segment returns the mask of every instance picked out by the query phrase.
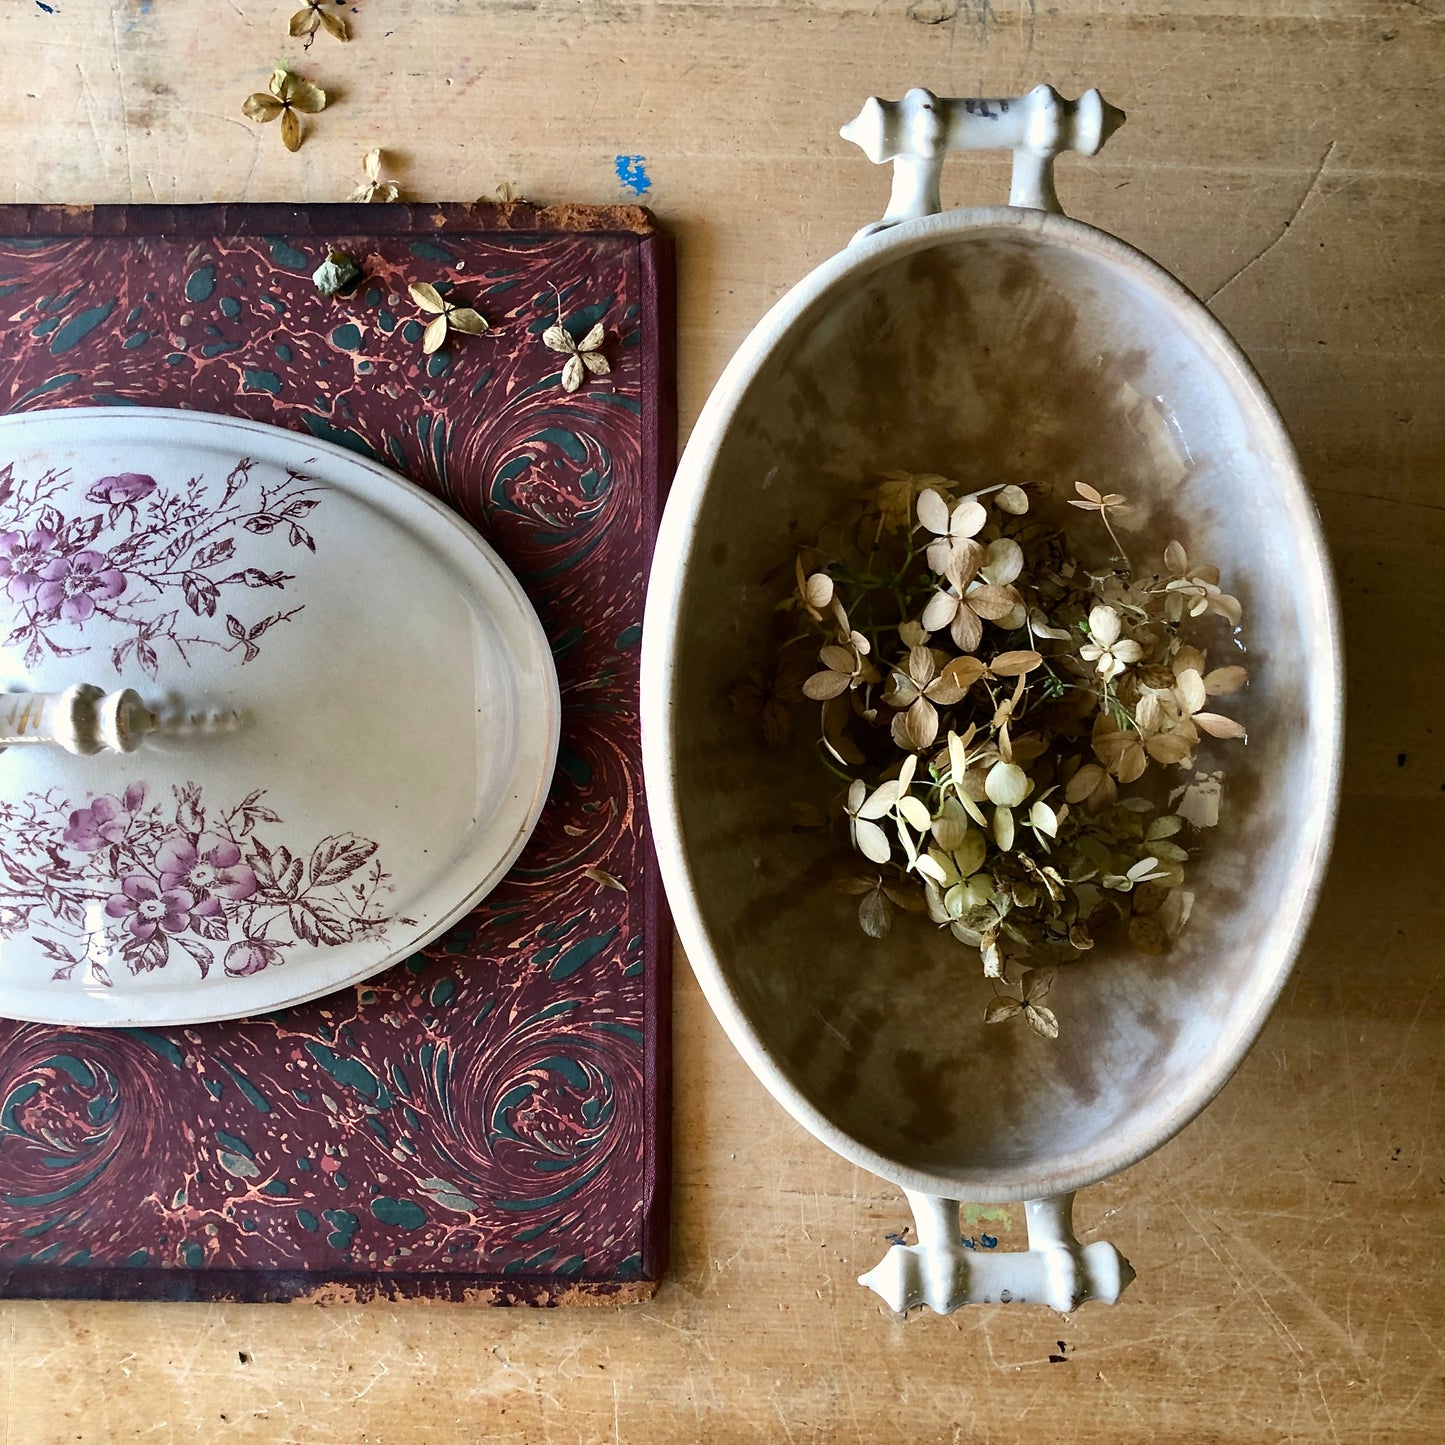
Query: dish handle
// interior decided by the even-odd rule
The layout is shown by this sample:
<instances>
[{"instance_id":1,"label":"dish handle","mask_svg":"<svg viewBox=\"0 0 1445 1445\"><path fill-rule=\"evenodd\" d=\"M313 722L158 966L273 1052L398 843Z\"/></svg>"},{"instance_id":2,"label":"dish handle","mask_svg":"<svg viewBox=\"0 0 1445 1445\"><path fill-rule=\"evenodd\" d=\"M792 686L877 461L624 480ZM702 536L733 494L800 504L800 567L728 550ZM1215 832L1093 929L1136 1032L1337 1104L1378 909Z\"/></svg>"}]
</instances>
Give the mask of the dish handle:
<instances>
[{"instance_id":1,"label":"dish handle","mask_svg":"<svg viewBox=\"0 0 1445 1445\"><path fill-rule=\"evenodd\" d=\"M1014 153L1010 205L1063 214L1053 181L1053 158L1068 150L1093 156L1125 120L1124 112L1104 101L1097 89L1089 89L1076 101L1065 101L1053 87L1043 83L1022 96L1008 99L940 98L924 88L913 88L898 102L869 98L856 118L841 129L840 135L858 145L874 164L893 161L892 191L884 217L858 231L855 241L893 225L942 211L939 180L945 155L954 151L1008 148Z\"/></svg>"},{"instance_id":2,"label":"dish handle","mask_svg":"<svg viewBox=\"0 0 1445 1445\"><path fill-rule=\"evenodd\" d=\"M1081 1245L1072 1231L1073 1192L1026 1202L1029 1249L1021 1251L985 1252L965 1244L960 1234L959 1201L904 1190L916 1221L918 1244L895 1244L874 1269L861 1276L858 1282L873 1289L898 1314L923 1304L944 1315L970 1303L1042 1303L1067 1314L1089 1299L1114 1304L1136 1274L1115 1246L1103 1240Z\"/></svg>"},{"instance_id":3,"label":"dish handle","mask_svg":"<svg viewBox=\"0 0 1445 1445\"><path fill-rule=\"evenodd\" d=\"M77 684L57 693L0 692L0 751L12 746L44 746L63 749L76 755L91 755L107 750L130 753L155 726L156 718L132 689L108 693L93 684Z\"/></svg>"}]
</instances>

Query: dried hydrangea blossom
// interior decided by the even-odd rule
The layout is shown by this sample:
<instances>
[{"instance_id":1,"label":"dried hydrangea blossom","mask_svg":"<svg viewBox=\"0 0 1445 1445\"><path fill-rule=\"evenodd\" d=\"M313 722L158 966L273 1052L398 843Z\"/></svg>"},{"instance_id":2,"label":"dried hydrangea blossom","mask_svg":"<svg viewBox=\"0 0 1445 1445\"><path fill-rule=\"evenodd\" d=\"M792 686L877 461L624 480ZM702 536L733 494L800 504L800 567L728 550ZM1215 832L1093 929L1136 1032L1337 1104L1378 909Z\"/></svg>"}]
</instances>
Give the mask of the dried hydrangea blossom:
<instances>
[{"instance_id":1,"label":"dried hydrangea blossom","mask_svg":"<svg viewBox=\"0 0 1445 1445\"><path fill-rule=\"evenodd\" d=\"M365 153L363 160L364 179L348 194L347 201L355 203L390 203L398 200L401 190L396 182L381 178L382 152L380 148L374 148Z\"/></svg>"},{"instance_id":2,"label":"dried hydrangea blossom","mask_svg":"<svg viewBox=\"0 0 1445 1445\"><path fill-rule=\"evenodd\" d=\"M428 355L437 351L444 343L449 331L470 335L478 335L488 329L487 321L473 308L454 304L448 300L431 283L411 283L408 288L412 300L424 312L432 313L433 318L425 327L422 339L422 351Z\"/></svg>"},{"instance_id":3,"label":"dried hydrangea blossom","mask_svg":"<svg viewBox=\"0 0 1445 1445\"><path fill-rule=\"evenodd\" d=\"M1128 515L1125 496L1079 483L1070 505L1099 518L1113 555L1103 571L1084 564L1069 533L1038 516L1028 489L1012 484L969 491L941 476L888 472L842 520L831 552L820 542L795 557L792 594L779 602L777 616L788 630L772 669L756 669L732 691L735 708L760 720L770 743L785 743L799 702L817 705L819 754L840 783L833 820L872 870L840 881L841 891L859 897L859 926L874 939L888 936L896 909L919 913L976 954L995 991L985 1021L1019 1018L1043 1038L1057 1037L1058 1019L1041 1001L1054 981L1053 967L1087 955L1102 929L1118 923L1143 953L1165 952L1191 912L1183 831L1217 823L1221 776L1194 772L1205 740L1244 738L1244 726L1214 707L1248 683L1243 665L1211 666L1199 631L1211 616L1237 627L1243 612L1237 599L1221 591L1219 569L1192 562L1180 542L1169 543L1156 575L1132 569L1113 522ZM824 821L809 804L794 805L795 826L817 827ZM1173 791L1144 785L1168 769L1185 774ZM1018 994L1002 991L1016 977Z\"/></svg>"},{"instance_id":4,"label":"dried hydrangea blossom","mask_svg":"<svg viewBox=\"0 0 1445 1445\"><path fill-rule=\"evenodd\" d=\"M579 342L574 338L563 323L559 312L558 322L543 333L543 342L548 349L568 356L560 376L564 391L571 393L578 390L587 374L604 375L610 372L610 364L601 349L605 340L605 328L601 322L596 323Z\"/></svg>"},{"instance_id":5,"label":"dried hydrangea blossom","mask_svg":"<svg viewBox=\"0 0 1445 1445\"><path fill-rule=\"evenodd\" d=\"M289 33L294 38L305 38L305 48L309 48L319 28L324 27L332 36L343 42L349 39L348 28L344 17L336 12L335 0L305 0L304 7L290 16Z\"/></svg>"},{"instance_id":6,"label":"dried hydrangea blossom","mask_svg":"<svg viewBox=\"0 0 1445 1445\"><path fill-rule=\"evenodd\" d=\"M325 93L321 88L298 77L283 64L277 64L266 91L251 94L243 104L243 112L248 118L265 124L280 117L283 144L289 151L296 152L303 141L298 113L316 114L325 109L327 101Z\"/></svg>"}]
</instances>

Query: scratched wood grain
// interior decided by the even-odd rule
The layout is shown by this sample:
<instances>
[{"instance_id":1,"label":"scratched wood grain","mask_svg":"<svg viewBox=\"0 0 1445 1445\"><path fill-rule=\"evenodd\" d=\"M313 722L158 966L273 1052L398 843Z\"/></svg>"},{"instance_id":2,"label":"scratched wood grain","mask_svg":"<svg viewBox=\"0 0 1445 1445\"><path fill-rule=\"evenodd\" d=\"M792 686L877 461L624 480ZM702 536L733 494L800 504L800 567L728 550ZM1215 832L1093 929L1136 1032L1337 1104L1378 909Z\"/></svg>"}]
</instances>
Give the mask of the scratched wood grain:
<instances>
[{"instance_id":1,"label":"scratched wood grain","mask_svg":"<svg viewBox=\"0 0 1445 1445\"><path fill-rule=\"evenodd\" d=\"M1178 273L1235 332L1277 394L1320 500L1344 596L1351 688L1345 812L1321 911L1299 967L1259 1045L1210 1111L1150 1160L1080 1198L1088 1237L1104 1226L1140 1269L1125 1302L1064 1318L1036 1308L897 1320L852 1282L908 1219L897 1192L842 1162L791 1123L739 1063L683 969L677 986L676 1271L652 1303L630 1309L501 1315L459 1307L0 1306L6 1441L452 1441L735 1440L1436 1441L1445 1437L1445 1218L1442 819L1445 779L1437 619L1445 615L1445 319L1444 2L1417 0L781 0L777 4L356 0L349 46L321 37L307 56L284 33L292 1L11 0L0 12L0 194L17 201L340 199L368 145L384 145L413 197L470 199L506 181L538 201L645 199L680 237L681 411L686 425L737 342L769 302L881 208L887 180L834 136L865 96L923 83L942 93L1011 94L1047 77L1067 92L1096 83L1132 117L1101 158L1060 167L1065 205L1142 246ZM335 97L294 157L238 111L278 55L291 56ZM1002 198L1007 163L980 156L951 165L947 201ZM1010 1245L1023 1230L1011 1211L974 1211L972 1223Z\"/></svg>"}]
</instances>

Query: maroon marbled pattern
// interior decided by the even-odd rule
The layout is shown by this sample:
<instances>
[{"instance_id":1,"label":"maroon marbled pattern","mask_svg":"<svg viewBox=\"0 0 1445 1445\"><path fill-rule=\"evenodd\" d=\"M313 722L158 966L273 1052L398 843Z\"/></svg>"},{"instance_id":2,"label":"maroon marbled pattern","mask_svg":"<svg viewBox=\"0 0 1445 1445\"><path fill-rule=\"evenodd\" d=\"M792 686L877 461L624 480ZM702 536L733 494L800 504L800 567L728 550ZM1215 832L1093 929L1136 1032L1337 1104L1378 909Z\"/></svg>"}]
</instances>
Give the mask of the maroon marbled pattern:
<instances>
[{"instance_id":1,"label":"maroon marbled pattern","mask_svg":"<svg viewBox=\"0 0 1445 1445\"><path fill-rule=\"evenodd\" d=\"M562 759L543 819L522 860L479 910L435 945L366 986L256 1020L183 1029L107 1033L0 1023L0 1289L13 1294L262 1298L375 1293L540 1302L624 1290L660 1275L666 1250L666 971L670 940L645 832L636 697L642 599L659 486L671 441L670 248L635 217L533 216L483 207L1 209L0 272L0 409L106 404L172 405L250 417L366 450L450 502L488 537L528 590L555 648L563 696ZM491 323L485 336L455 338L429 366L405 287L411 279L445 283ZM612 371L568 397L540 333L557 319L558 300L576 337L601 319ZM368 276L351 300L323 301L309 279L329 244L355 253ZM625 881L627 893L601 889L583 874L594 866Z\"/></svg>"}]
</instances>

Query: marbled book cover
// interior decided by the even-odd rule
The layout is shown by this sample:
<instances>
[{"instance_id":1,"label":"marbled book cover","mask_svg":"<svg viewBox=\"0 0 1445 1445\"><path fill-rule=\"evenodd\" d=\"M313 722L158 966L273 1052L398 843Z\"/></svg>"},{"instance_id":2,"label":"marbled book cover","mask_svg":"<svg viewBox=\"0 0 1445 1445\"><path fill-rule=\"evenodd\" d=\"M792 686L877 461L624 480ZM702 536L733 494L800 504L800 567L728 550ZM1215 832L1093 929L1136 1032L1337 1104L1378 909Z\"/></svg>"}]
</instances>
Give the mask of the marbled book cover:
<instances>
[{"instance_id":1,"label":"marbled book cover","mask_svg":"<svg viewBox=\"0 0 1445 1445\"><path fill-rule=\"evenodd\" d=\"M640 625L660 487L670 471L673 425L671 245L641 210L538 209L521 204L0 208L0 409L157 405L244 416L354 448L442 497L485 536L528 590L555 652L564 705L560 763L538 830L512 872L476 912L428 948L360 987L251 1020L195 1027L106 1031L0 1022L0 1294L12 1296L272 1300L421 1296L495 1303L559 1303L647 1295L666 1264L669 928L646 832L637 703ZM410 282L430 282L485 315L490 328L427 353ZM610 370L569 393L560 384L565 357L542 343L560 316L575 341L601 322ZM0 968L7 931L25 927L26 886L6 872L6 801L0 786ZM324 299L311 277L332 246L357 258L365 277L349 296Z\"/></svg>"}]
</instances>

